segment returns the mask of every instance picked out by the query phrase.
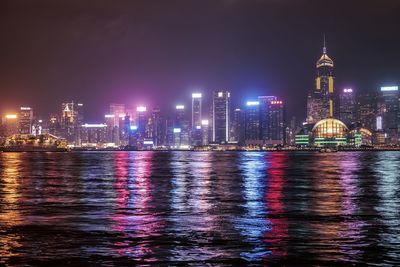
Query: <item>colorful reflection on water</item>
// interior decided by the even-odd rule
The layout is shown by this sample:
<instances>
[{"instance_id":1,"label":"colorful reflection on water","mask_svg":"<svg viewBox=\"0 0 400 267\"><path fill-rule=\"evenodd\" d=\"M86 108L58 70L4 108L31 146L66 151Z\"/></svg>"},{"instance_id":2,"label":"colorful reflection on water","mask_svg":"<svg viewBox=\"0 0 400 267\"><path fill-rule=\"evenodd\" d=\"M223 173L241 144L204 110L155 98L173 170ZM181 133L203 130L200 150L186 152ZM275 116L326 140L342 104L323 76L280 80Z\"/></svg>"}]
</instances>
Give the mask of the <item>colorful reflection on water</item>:
<instances>
[{"instance_id":1,"label":"colorful reflection on water","mask_svg":"<svg viewBox=\"0 0 400 267\"><path fill-rule=\"evenodd\" d=\"M92 152L85 153L0 153L0 265L80 264L106 265L157 264L226 265L267 264L329 266L337 264L354 265L400 265L400 152L358 152L323 154L318 153L210 152Z\"/></svg>"}]
</instances>

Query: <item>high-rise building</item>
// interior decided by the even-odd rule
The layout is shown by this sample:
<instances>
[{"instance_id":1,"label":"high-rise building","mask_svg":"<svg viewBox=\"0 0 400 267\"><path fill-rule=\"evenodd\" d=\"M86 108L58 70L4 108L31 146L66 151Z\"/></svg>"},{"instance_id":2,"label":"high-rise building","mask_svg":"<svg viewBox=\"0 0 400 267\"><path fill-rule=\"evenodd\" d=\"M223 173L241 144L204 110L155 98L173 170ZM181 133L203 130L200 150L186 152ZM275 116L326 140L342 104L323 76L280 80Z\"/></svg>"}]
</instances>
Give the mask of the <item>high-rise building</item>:
<instances>
[{"instance_id":1,"label":"high-rise building","mask_svg":"<svg viewBox=\"0 0 400 267\"><path fill-rule=\"evenodd\" d=\"M260 139L265 140L270 140L270 130L269 132L270 126L270 120L269 122L270 117L269 114L271 102L277 100L277 96L259 96L258 98L260 114Z\"/></svg>"},{"instance_id":2,"label":"high-rise building","mask_svg":"<svg viewBox=\"0 0 400 267\"><path fill-rule=\"evenodd\" d=\"M159 146L163 146L165 143L165 123L162 116L159 108L153 108L151 119L151 126L152 124L151 131L152 129L151 137L153 141L154 146L159 147Z\"/></svg>"},{"instance_id":3,"label":"high-rise building","mask_svg":"<svg viewBox=\"0 0 400 267\"><path fill-rule=\"evenodd\" d=\"M131 122L131 118L129 114L128 113L123 116L120 122L120 145L122 146L135 145L137 144L131 144L131 143L132 133L131 135L132 130L131 126L132 126Z\"/></svg>"},{"instance_id":4,"label":"high-rise building","mask_svg":"<svg viewBox=\"0 0 400 267\"><path fill-rule=\"evenodd\" d=\"M167 118L165 121L165 128L166 132L165 141L165 145L170 148L172 148L174 145L174 120L170 118Z\"/></svg>"},{"instance_id":5,"label":"high-rise building","mask_svg":"<svg viewBox=\"0 0 400 267\"><path fill-rule=\"evenodd\" d=\"M137 118L136 122L138 137L140 140L144 140L147 136L146 135L146 127L148 122L148 118L147 107L143 106L139 106L136 108L137 114L136 113Z\"/></svg>"},{"instance_id":6,"label":"high-rise building","mask_svg":"<svg viewBox=\"0 0 400 267\"><path fill-rule=\"evenodd\" d=\"M112 125L113 133L112 132L113 137L112 139L114 144L118 146L120 145L120 140L122 132L122 128L120 126L126 114L125 106L124 104L112 103L109 108L109 115L113 115L114 120L113 121Z\"/></svg>"},{"instance_id":7,"label":"high-rise building","mask_svg":"<svg viewBox=\"0 0 400 267\"><path fill-rule=\"evenodd\" d=\"M202 94L200 93L193 93L192 96L192 127L194 128L197 126L201 125L202 115Z\"/></svg>"},{"instance_id":8,"label":"high-rise building","mask_svg":"<svg viewBox=\"0 0 400 267\"><path fill-rule=\"evenodd\" d=\"M19 118L18 116L19 126L19 134L30 134L32 133L33 119L33 112L32 108L28 107L20 107Z\"/></svg>"},{"instance_id":9,"label":"high-rise building","mask_svg":"<svg viewBox=\"0 0 400 267\"><path fill-rule=\"evenodd\" d=\"M225 90L222 90L213 92L212 111L212 143L225 143L229 141L230 114L230 92Z\"/></svg>"},{"instance_id":10,"label":"high-rise building","mask_svg":"<svg viewBox=\"0 0 400 267\"><path fill-rule=\"evenodd\" d=\"M62 103L62 111L61 120L62 134L64 138L66 138L67 142L74 145L79 146L81 142L80 139L80 129L83 122L83 104L79 103L69 102L71 103Z\"/></svg>"},{"instance_id":11,"label":"high-rise building","mask_svg":"<svg viewBox=\"0 0 400 267\"><path fill-rule=\"evenodd\" d=\"M105 116L104 114L105 122L106 126L107 124L106 131L106 139L107 143L112 143L115 145L116 145L114 137L114 130L115 128L114 123L115 115L113 114L106 114ZM118 127L117 128L118 130Z\"/></svg>"},{"instance_id":12,"label":"high-rise building","mask_svg":"<svg viewBox=\"0 0 400 267\"><path fill-rule=\"evenodd\" d=\"M237 108L233 110L232 123L231 122L230 141L232 142L236 142L239 144L244 144L245 138L245 115L244 110L240 109L241 108Z\"/></svg>"},{"instance_id":13,"label":"high-rise building","mask_svg":"<svg viewBox=\"0 0 400 267\"><path fill-rule=\"evenodd\" d=\"M90 124L86 123L82 125L80 129L81 133L81 145L86 147L90 147L105 146L106 143L108 143L107 138L107 124Z\"/></svg>"},{"instance_id":14,"label":"high-rise building","mask_svg":"<svg viewBox=\"0 0 400 267\"><path fill-rule=\"evenodd\" d=\"M202 144L202 131L201 127L202 113L202 94L200 93L193 93L192 96L192 110L191 131L191 141L192 145L198 146Z\"/></svg>"},{"instance_id":15,"label":"high-rise building","mask_svg":"<svg viewBox=\"0 0 400 267\"><path fill-rule=\"evenodd\" d=\"M52 114L49 119L48 124L48 133L55 136L59 137L63 136L63 132L62 129L60 116Z\"/></svg>"},{"instance_id":16,"label":"high-rise building","mask_svg":"<svg viewBox=\"0 0 400 267\"><path fill-rule=\"evenodd\" d=\"M33 121L31 129L31 134L36 136L39 135L47 133L45 130L45 122L41 119L37 119Z\"/></svg>"},{"instance_id":17,"label":"high-rise building","mask_svg":"<svg viewBox=\"0 0 400 267\"><path fill-rule=\"evenodd\" d=\"M315 88L309 92L307 100L307 122L310 124L314 124L322 119L334 117L335 109L334 104L335 100L334 89L334 79L333 72L334 64L332 59L327 55L326 46L324 41L323 53L321 57L316 64L317 71L317 75L315 81Z\"/></svg>"},{"instance_id":18,"label":"high-rise building","mask_svg":"<svg viewBox=\"0 0 400 267\"><path fill-rule=\"evenodd\" d=\"M289 125L287 125L287 133L285 143L291 145L295 145L296 135L298 133L301 131L301 127L297 124L297 121L295 116L293 116L290 121Z\"/></svg>"},{"instance_id":19,"label":"high-rise building","mask_svg":"<svg viewBox=\"0 0 400 267\"><path fill-rule=\"evenodd\" d=\"M375 93L362 93L364 94L359 94L357 98L358 99L357 106L358 121L361 127L365 128L371 131L373 131L377 130L376 126L377 110L377 94Z\"/></svg>"},{"instance_id":20,"label":"high-rise building","mask_svg":"<svg viewBox=\"0 0 400 267\"><path fill-rule=\"evenodd\" d=\"M3 133L4 136L9 136L13 135L18 134L18 125L19 127L18 119L18 115L16 114L8 114L6 115L5 115L2 121Z\"/></svg>"},{"instance_id":21,"label":"high-rise building","mask_svg":"<svg viewBox=\"0 0 400 267\"><path fill-rule=\"evenodd\" d=\"M210 133L209 124L209 120L203 119L201 122L202 138L202 143L201 145L205 146L209 144L209 131Z\"/></svg>"},{"instance_id":22,"label":"high-rise building","mask_svg":"<svg viewBox=\"0 0 400 267\"><path fill-rule=\"evenodd\" d=\"M75 103L75 108L74 106L76 119L75 124L75 144L78 146L82 145L81 144L81 133L80 129L84 122L84 117L83 104L81 103Z\"/></svg>"},{"instance_id":23,"label":"high-rise building","mask_svg":"<svg viewBox=\"0 0 400 267\"><path fill-rule=\"evenodd\" d=\"M382 123L383 129L386 134L387 138L387 142L390 144L398 144L399 142L400 113L400 96L398 86L388 86L386 87L381 87L380 94L381 92L379 104L381 108L378 110L382 110Z\"/></svg>"},{"instance_id":24,"label":"high-rise building","mask_svg":"<svg viewBox=\"0 0 400 267\"><path fill-rule=\"evenodd\" d=\"M260 140L260 111L259 109L260 105L259 101L249 101L246 103L245 114L245 137L246 143L252 143L257 140Z\"/></svg>"},{"instance_id":25,"label":"high-rise building","mask_svg":"<svg viewBox=\"0 0 400 267\"><path fill-rule=\"evenodd\" d=\"M340 92L339 97L339 116L340 120L348 126L348 127L353 124L356 123L357 119L356 112L356 100L355 95L352 88L345 88Z\"/></svg>"},{"instance_id":26,"label":"high-rise building","mask_svg":"<svg viewBox=\"0 0 400 267\"><path fill-rule=\"evenodd\" d=\"M186 117L185 106L183 105L176 105L175 110L175 116L173 129L174 143L175 148L184 148L189 146L190 132L189 122Z\"/></svg>"},{"instance_id":27,"label":"high-rise building","mask_svg":"<svg viewBox=\"0 0 400 267\"><path fill-rule=\"evenodd\" d=\"M285 144L285 138L286 134L285 129L285 106L283 101L281 100L274 100L270 102L269 113L269 125L268 129L269 135L269 141L270 139L273 144Z\"/></svg>"}]
</instances>

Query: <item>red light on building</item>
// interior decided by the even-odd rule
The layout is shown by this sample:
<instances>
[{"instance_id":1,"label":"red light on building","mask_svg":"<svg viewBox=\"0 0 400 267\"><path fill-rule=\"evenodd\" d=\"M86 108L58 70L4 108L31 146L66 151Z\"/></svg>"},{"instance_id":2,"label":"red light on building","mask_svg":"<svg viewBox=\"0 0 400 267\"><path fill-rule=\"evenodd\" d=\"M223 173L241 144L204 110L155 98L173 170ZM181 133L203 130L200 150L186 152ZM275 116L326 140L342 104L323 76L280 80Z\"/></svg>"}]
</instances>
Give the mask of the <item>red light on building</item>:
<instances>
[{"instance_id":1,"label":"red light on building","mask_svg":"<svg viewBox=\"0 0 400 267\"><path fill-rule=\"evenodd\" d=\"M275 105L279 104L283 104L283 101L271 101L271 104Z\"/></svg>"}]
</instances>

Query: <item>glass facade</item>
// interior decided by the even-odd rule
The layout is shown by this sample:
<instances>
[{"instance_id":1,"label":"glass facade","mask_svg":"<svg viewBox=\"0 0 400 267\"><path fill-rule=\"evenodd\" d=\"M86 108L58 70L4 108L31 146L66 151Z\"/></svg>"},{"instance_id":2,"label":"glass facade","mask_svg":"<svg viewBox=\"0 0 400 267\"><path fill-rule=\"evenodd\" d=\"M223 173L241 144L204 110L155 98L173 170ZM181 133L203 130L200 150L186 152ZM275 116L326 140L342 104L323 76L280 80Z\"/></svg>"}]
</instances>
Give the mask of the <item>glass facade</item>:
<instances>
[{"instance_id":1,"label":"glass facade","mask_svg":"<svg viewBox=\"0 0 400 267\"><path fill-rule=\"evenodd\" d=\"M348 130L347 126L342 122L338 120L334 119L326 119L318 122L314 127L312 131L315 138L346 138L346 133L347 135Z\"/></svg>"}]
</instances>

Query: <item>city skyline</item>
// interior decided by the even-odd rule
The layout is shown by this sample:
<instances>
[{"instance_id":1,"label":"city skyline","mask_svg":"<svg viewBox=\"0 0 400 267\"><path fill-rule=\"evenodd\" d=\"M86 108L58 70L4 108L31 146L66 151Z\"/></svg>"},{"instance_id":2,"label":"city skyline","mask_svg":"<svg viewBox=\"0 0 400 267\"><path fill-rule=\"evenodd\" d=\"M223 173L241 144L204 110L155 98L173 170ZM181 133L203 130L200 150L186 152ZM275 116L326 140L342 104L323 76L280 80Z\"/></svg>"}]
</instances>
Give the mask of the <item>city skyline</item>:
<instances>
[{"instance_id":1,"label":"city skyline","mask_svg":"<svg viewBox=\"0 0 400 267\"><path fill-rule=\"evenodd\" d=\"M324 35L322 54L315 64L316 71L314 88L309 89L307 94L306 117L287 117L287 101L280 96L262 95L248 99L242 105L232 106L232 92L225 89L211 91L212 104L203 111L205 95L199 91L191 92L191 106L185 105L186 101L177 101L173 113L162 111L158 106L152 107L146 104L134 107L120 103L110 103L108 111L93 123L85 117L85 111L83 102L62 102L60 114L52 113L47 119L35 116L32 107L21 106L19 113L6 113L1 120L0 136L5 146L41 144L45 140L64 143L71 148L122 149L146 150L151 149L209 149L222 145L221 149L262 149L286 147L298 148L327 147L386 147L400 144L400 97L397 85L381 86L379 91L368 94L358 92L352 88L338 89L335 85L335 62L328 54Z\"/></svg>"},{"instance_id":2,"label":"city skyline","mask_svg":"<svg viewBox=\"0 0 400 267\"><path fill-rule=\"evenodd\" d=\"M306 1L297 1L295 5L288 1L245 1L205 1L202 5L179 1L173 1L156 10L144 3L119 2L111 6L105 1L96 2L95 10L90 2L72 4L67 2L51 5L48 1L28 2L3 1L0 32L3 40L0 44L3 59L0 63L0 91L4 97L0 109L3 113L14 106L25 105L34 107L39 114L46 114L58 109L58 103L75 99L84 102L87 108L87 118L94 120L103 113L102 107L111 102L137 105L144 103L166 110L174 105L175 97L201 90L206 95L219 88L225 88L237 96L232 104L237 107L238 101L260 95L280 95L288 104L288 115L306 114L304 93L313 87L314 61L319 56L324 32L329 52L337 64L335 71L337 89L352 88L360 92L375 91L379 86L399 83L399 38L394 33L399 20L395 15L400 5L394 1L381 1L378 7L355 1L348 3L331 3L328 10L323 4ZM155 15L151 24L146 19L150 13ZM186 11L179 17L180 6ZM209 20L200 19L207 13ZM211 28L209 24L221 26Z\"/></svg>"},{"instance_id":3,"label":"city skyline","mask_svg":"<svg viewBox=\"0 0 400 267\"><path fill-rule=\"evenodd\" d=\"M134 109L139 106L145 106L157 108L164 107L163 111L170 115L173 114L174 107L178 104L190 106L192 98L190 96L194 94L198 94L203 95L203 105L207 105L212 106L212 95L214 91L223 90L227 90L232 91L223 87L218 89L212 89L198 88L191 91L188 90L185 96L177 98L178 100L167 105L164 101L149 99L145 92L137 99L148 99L147 102L138 100L128 102L124 101L119 102L113 101L106 103L106 105L115 103L122 104L130 108ZM371 88L368 91L356 89L350 86L339 88L336 86L337 82L337 78L335 74L332 75L335 81L335 90L342 91L340 90L349 89L353 90L359 93L372 93L382 87L389 86L396 86L398 83L383 81L375 88ZM43 110L40 108L41 104L36 106L27 104L18 104L13 107L9 105L3 105L8 107L5 111L0 105L0 110L1 114L11 114L19 112L17 106L27 106L32 107L37 111ZM94 122L99 118L98 114L101 113L100 117L105 113L107 113L108 108L104 109L105 108L100 109L96 108L97 112L85 109L86 118ZM240 108L246 105L246 102L258 96L254 95L247 94L247 98L239 100L234 98L233 104L235 107ZM291 117L304 117L304 120L307 121L307 109L306 105L300 111L299 113L294 113L288 115ZM323 59L327 52L327 48L326 44L325 35L323 35L322 50L322 56L319 60ZM35 113L41 118L45 118L50 114L57 114L57 111L51 111L46 114ZM69 97L68 99L64 99L64 101L75 102L77 103L82 101L76 97ZM266 95L271 95L265 90L257 90L259 96ZM92 100L84 104L90 106L96 103ZM316 85L314 80L314 85L304 92L303 93L309 92L313 90L312 87ZM297 102L303 102L307 103L307 96ZM335 67L335 73L337 70ZM154 103L149 105L148 103ZM95 113L98 115L93 115Z\"/></svg>"},{"instance_id":4,"label":"city skyline","mask_svg":"<svg viewBox=\"0 0 400 267\"><path fill-rule=\"evenodd\" d=\"M400 0L364 1L298 0L0 0L0 265L42 266L209 266L400 266L400 35L396 34L400 23Z\"/></svg>"}]
</instances>

